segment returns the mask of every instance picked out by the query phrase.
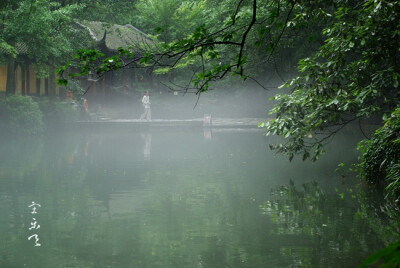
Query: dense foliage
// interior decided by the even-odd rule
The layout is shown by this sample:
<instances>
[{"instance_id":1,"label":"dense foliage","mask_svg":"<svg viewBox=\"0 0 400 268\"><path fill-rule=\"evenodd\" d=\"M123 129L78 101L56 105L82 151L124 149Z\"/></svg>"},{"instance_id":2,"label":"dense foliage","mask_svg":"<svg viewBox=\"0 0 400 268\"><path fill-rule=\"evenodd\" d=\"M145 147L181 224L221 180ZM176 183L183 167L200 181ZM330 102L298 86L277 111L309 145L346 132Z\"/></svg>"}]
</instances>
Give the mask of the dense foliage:
<instances>
[{"instance_id":1,"label":"dense foliage","mask_svg":"<svg viewBox=\"0 0 400 268\"><path fill-rule=\"evenodd\" d=\"M33 100L31 96L11 95L0 101L0 126L2 130L2 134L8 134L21 136L28 135L37 135L42 133L45 127L50 127L75 121L79 119L80 115L78 107L74 102L63 102L56 100L50 102L48 98L43 98L38 101Z\"/></svg>"},{"instance_id":2,"label":"dense foliage","mask_svg":"<svg viewBox=\"0 0 400 268\"><path fill-rule=\"evenodd\" d=\"M398 241L372 254L367 258L365 260L359 267L362 268L368 267L371 265L376 265L377 263L381 263L379 267L397 267L400 262L400 253L399 255L400 247L400 241ZM382 262L383 259L383 264Z\"/></svg>"},{"instance_id":3,"label":"dense foliage","mask_svg":"<svg viewBox=\"0 0 400 268\"><path fill-rule=\"evenodd\" d=\"M323 151L323 144L339 130L352 121L390 113L399 104L399 52L398 41L400 36L399 27L400 2L396 1L374 1L370 0L359 4L352 8L347 5L342 5L334 12L335 22L324 30L325 42L314 56L302 59L299 63L299 75L284 85L291 88L291 93L278 95L273 99L279 102L271 112L276 115L275 119L261 125L270 133L288 137L287 143L273 147L279 152L287 153L290 157L297 153L302 154L304 160L310 157L315 161Z\"/></svg>"},{"instance_id":4,"label":"dense foliage","mask_svg":"<svg viewBox=\"0 0 400 268\"><path fill-rule=\"evenodd\" d=\"M43 115L40 109L38 104L30 97L18 95L12 95L0 101L0 122L2 133L15 134L22 135L26 134L28 135L33 134L33 135L41 133L43 129Z\"/></svg>"},{"instance_id":5,"label":"dense foliage","mask_svg":"<svg viewBox=\"0 0 400 268\"><path fill-rule=\"evenodd\" d=\"M391 199L400 201L400 132L400 109L397 109L385 122L384 126L378 129L374 134L371 139L363 141L360 145L362 152L360 164L361 176L371 183L386 186L387 192Z\"/></svg>"},{"instance_id":6,"label":"dense foliage","mask_svg":"<svg viewBox=\"0 0 400 268\"><path fill-rule=\"evenodd\" d=\"M315 12L321 9L305 0L302 4L290 1L267 1L263 0L243 1L226 1L222 2L209 0L199 1L168 1L175 9L167 8L165 1L155 0L143 2L138 0L137 9L138 16L132 21L138 24L146 32L153 36L154 46L142 55L129 49L121 49L119 55L114 55L120 59L105 57L92 51L89 57L77 57L72 66L78 67L77 75L87 75L89 69L99 75L117 68L128 68L134 64L140 64L150 68L159 74L168 73L172 83L184 81L176 74L186 73L186 80L175 88L182 90L200 93L208 90L212 82L233 76L252 80L259 84L270 81L264 88L276 88L276 79L283 79L281 72L292 72L298 59L315 50L321 42L316 33L320 31L325 24L329 22L330 18L322 15L325 11ZM113 61L113 68L104 68L104 64ZM332 2L326 7L331 10ZM305 12L309 11L310 15L304 16ZM147 20L151 13L152 21ZM187 85L191 79L192 86ZM124 64L115 66L119 62Z\"/></svg>"},{"instance_id":7,"label":"dense foliage","mask_svg":"<svg viewBox=\"0 0 400 268\"><path fill-rule=\"evenodd\" d=\"M93 41L77 22L81 20L98 20L110 23L129 23L130 17L126 15L132 13L133 7L131 1L124 0L112 1L92 1L56 0L52 1L42 0L6 0L0 2L0 64L7 63L11 70L19 65L23 69L30 65L34 66L36 77L49 78L50 85L48 95L55 96L55 67L64 63L74 55L77 49L90 47ZM6 94L15 94L15 81L12 72L8 72Z\"/></svg>"},{"instance_id":8,"label":"dense foliage","mask_svg":"<svg viewBox=\"0 0 400 268\"><path fill-rule=\"evenodd\" d=\"M155 38L162 42L169 42L178 40L186 35L191 33L198 26L206 22L206 16L207 8L204 0L198 1L166 0L162 1L158 0L147 1L143 0L137 0L134 5L136 9L134 13L135 15L132 19L132 24L134 25L146 33L151 34ZM149 18L153 18L150 21Z\"/></svg>"},{"instance_id":9,"label":"dense foliage","mask_svg":"<svg viewBox=\"0 0 400 268\"><path fill-rule=\"evenodd\" d=\"M23 72L27 69L29 65L33 66L37 77L49 77L49 95L54 96L55 92L54 74L55 67L62 59L71 55L79 44L85 45L84 40L79 40L81 36L75 33L71 27L73 23L73 15L83 7L79 4L75 4L63 7L60 3L41 0L32 1L22 0L9 0L0 2L0 52L0 64L7 63L9 70L14 70L20 65ZM6 93L7 95L15 93L15 76L12 71L7 72Z\"/></svg>"},{"instance_id":10,"label":"dense foliage","mask_svg":"<svg viewBox=\"0 0 400 268\"><path fill-rule=\"evenodd\" d=\"M135 15L134 13L135 9L134 3L137 1L127 0L52 0L64 7L78 5L82 7L76 12L73 17L75 19L82 20L99 21L107 23L125 24L130 22Z\"/></svg>"},{"instance_id":11,"label":"dense foliage","mask_svg":"<svg viewBox=\"0 0 400 268\"><path fill-rule=\"evenodd\" d=\"M132 12L133 8L131 1L124 0L112 1L90 1L56 0L52 1L42 0L6 0L0 2L0 13L1 17L0 24L0 60L4 60L8 56L16 57L17 55L22 53L38 64L49 64L53 58L60 60L64 60L79 48L83 48L87 44L75 27L75 20L84 19L98 20L110 23L127 23L130 17L125 16L127 12Z\"/></svg>"},{"instance_id":12,"label":"dense foliage","mask_svg":"<svg viewBox=\"0 0 400 268\"><path fill-rule=\"evenodd\" d=\"M2 1L0 5L0 14L2 18L0 22L0 47L3 53L1 53L0 60L4 60L11 56L15 58L17 55L22 54L38 64L48 64L52 58L60 58L74 51L73 34L68 26L72 19L73 14L74 14L83 7L81 5L75 4L63 7L59 3L40 0L33 1L19 0L13 1Z\"/></svg>"}]
</instances>

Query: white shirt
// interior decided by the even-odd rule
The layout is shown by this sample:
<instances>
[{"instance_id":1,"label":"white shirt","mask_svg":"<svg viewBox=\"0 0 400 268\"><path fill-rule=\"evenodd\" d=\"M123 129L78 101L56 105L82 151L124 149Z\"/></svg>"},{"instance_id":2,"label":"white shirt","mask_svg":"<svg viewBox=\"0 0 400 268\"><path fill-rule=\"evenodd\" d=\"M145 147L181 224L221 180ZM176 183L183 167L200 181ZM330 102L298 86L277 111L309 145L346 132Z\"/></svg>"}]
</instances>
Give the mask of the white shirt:
<instances>
[{"instance_id":1,"label":"white shirt","mask_svg":"<svg viewBox=\"0 0 400 268\"><path fill-rule=\"evenodd\" d=\"M144 95L142 99L142 102L145 108L150 108L150 102L149 97L148 95Z\"/></svg>"}]
</instances>

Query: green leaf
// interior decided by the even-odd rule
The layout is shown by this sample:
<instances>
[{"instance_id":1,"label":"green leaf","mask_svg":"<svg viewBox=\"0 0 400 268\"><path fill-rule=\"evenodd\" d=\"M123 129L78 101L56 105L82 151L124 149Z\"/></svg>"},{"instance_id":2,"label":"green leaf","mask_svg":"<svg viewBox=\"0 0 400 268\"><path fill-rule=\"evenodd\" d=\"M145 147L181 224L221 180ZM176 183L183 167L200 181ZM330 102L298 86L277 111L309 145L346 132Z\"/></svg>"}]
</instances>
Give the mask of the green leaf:
<instances>
[{"instance_id":1,"label":"green leaf","mask_svg":"<svg viewBox=\"0 0 400 268\"><path fill-rule=\"evenodd\" d=\"M68 80L63 78L58 78L60 79L56 79L58 85L63 86L67 86L68 84Z\"/></svg>"},{"instance_id":2,"label":"green leaf","mask_svg":"<svg viewBox=\"0 0 400 268\"><path fill-rule=\"evenodd\" d=\"M384 263L379 267L395 267L399 265L400 263L400 240L384 248L373 253L365 259L363 263L359 266L359 268L363 268L374 264L383 259Z\"/></svg>"}]
</instances>

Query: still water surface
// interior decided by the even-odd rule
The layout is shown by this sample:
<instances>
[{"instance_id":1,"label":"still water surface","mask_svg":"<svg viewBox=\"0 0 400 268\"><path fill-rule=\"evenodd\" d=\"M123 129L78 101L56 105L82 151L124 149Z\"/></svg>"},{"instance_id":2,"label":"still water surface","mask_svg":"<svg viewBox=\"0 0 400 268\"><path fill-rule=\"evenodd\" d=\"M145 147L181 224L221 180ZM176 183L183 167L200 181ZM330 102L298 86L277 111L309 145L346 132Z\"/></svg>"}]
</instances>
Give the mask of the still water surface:
<instances>
[{"instance_id":1,"label":"still water surface","mask_svg":"<svg viewBox=\"0 0 400 268\"><path fill-rule=\"evenodd\" d=\"M289 162L268 149L269 138L264 137L259 130L209 130L180 128L142 128L103 131L99 130L76 134L55 134L50 139L2 141L0 147L0 267L313 267L355 267L370 253L396 238L397 228L383 212L376 213L377 208L366 204L379 202L372 199L362 201L355 187L356 180L347 174L344 178L334 170L339 162L355 160L356 156L355 143L349 133L340 137L328 147L328 154L317 163ZM39 204L33 214L32 202Z\"/></svg>"}]
</instances>

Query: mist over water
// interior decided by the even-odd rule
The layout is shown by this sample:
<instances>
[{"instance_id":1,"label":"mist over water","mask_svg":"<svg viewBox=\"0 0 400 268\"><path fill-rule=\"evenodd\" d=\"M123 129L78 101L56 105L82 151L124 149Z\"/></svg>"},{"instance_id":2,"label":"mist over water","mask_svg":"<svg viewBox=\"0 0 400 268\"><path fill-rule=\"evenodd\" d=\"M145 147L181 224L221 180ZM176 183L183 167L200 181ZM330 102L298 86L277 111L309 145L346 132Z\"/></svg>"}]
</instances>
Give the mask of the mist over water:
<instances>
[{"instance_id":1,"label":"mist over water","mask_svg":"<svg viewBox=\"0 0 400 268\"><path fill-rule=\"evenodd\" d=\"M358 265L370 253L384 246L391 238L396 228L384 214L373 214L382 201L374 195L367 200L358 192L359 182L355 175L343 169L336 172L339 163L354 163L359 153L356 148L362 134L358 125L345 128L326 146L327 153L315 163L305 162L296 157L291 161L269 149L269 143L277 144L283 140L278 136L264 136L264 130L256 127L257 122L270 119L269 111L274 103L268 100L279 91L275 89L267 90L260 87L237 87L209 90L200 95L149 88L153 122L146 123L138 120L143 111L141 91L119 92L108 98L89 91L86 96L90 111L82 120L46 129L42 137L9 137L0 141L0 214L5 215L0 220L1 251L6 257L0 260L0 267L244 267L352 267ZM227 122L243 121L252 122L252 127L202 125L204 115ZM29 206L33 201L41 205L33 220ZM181 125L172 122L186 119L197 119ZM40 229L32 230L32 222L40 223ZM33 234L40 243L40 247L31 239ZM365 210L365 203L374 205Z\"/></svg>"},{"instance_id":2,"label":"mist over water","mask_svg":"<svg viewBox=\"0 0 400 268\"><path fill-rule=\"evenodd\" d=\"M397 267L400 232L398 143L399 117L399 59L398 46L400 1L317 1L119 0L46 1L30 0L0 1L0 268L27 267L97 268L160 267L164 268L355 267L368 262Z\"/></svg>"},{"instance_id":3,"label":"mist over water","mask_svg":"<svg viewBox=\"0 0 400 268\"><path fill-rule=\"evenodd\" d=\"M275 91L255 86L251 88L240 87L236 88L220 89L220 88L204 92L199 95L190 92L186 93L181 91L175 93L165 89L149 88L151 105L152 119L186 119L203 118L205 114L210 114L214 118L267 118L269 110L273 106L273 102L267 100L274 95ZM138 119L143 111L141 100L143 95L138 92L124 94L120 92L110 99L105 102L98 97L94 96L89 92L87 96L89 108L92 112L106 112L115 119Z\"/></svg>"},{"instance_id":4,"label":"mist over water","mask_svg":"<svg viewBox=\"0 0 400 268\"><path fill-rule=\"evenodd\" d=\"M0 144L0 213L5 216L0 219L0 231L2 238L2 250L8 257L0 261L1 266L61 267L139 267L223 267L264 267L272 264L277 267L293 266L300 261L317 265L309 258L320 251L318 261L330 266L337 264L336 244L345 245L341 258L342 262L356 264L371 250L380 247L379 237L369 234L368 242L362 251L355 236L370 228L364 221L354 221L353 214L357 208L352 200L341 200L335 190L354 186L351 176L345 180L333 171L339 161L352 161L358 155L354 148L357 132L350 130L328 146L328 154L315 164L295 159L291 164L284 156L277 156L268 149L268 143L278 140L265 137L262 131L255 129L210 129L199 127L148 127L107 128L94 127L79 131L59 133L43 139L31 140L16 140ZM28 206L32 201L42 204L36 219L42 224L38 232L41 248L33 247L33 241L27 240L31 216ZM286 199L288 191L280 188L289 184L291 180L300 191L303 185L317 184L320 189L310 185L304 193L308 201L307 206L301 205L304 199ZM348 239L331 237L332 230L340 230ZM352 232L347 234L348 226L353 226ZM316 215L311 208L319 208ZM269 207L267 201L277 205Z\"/></svg>"}]
</instances>

